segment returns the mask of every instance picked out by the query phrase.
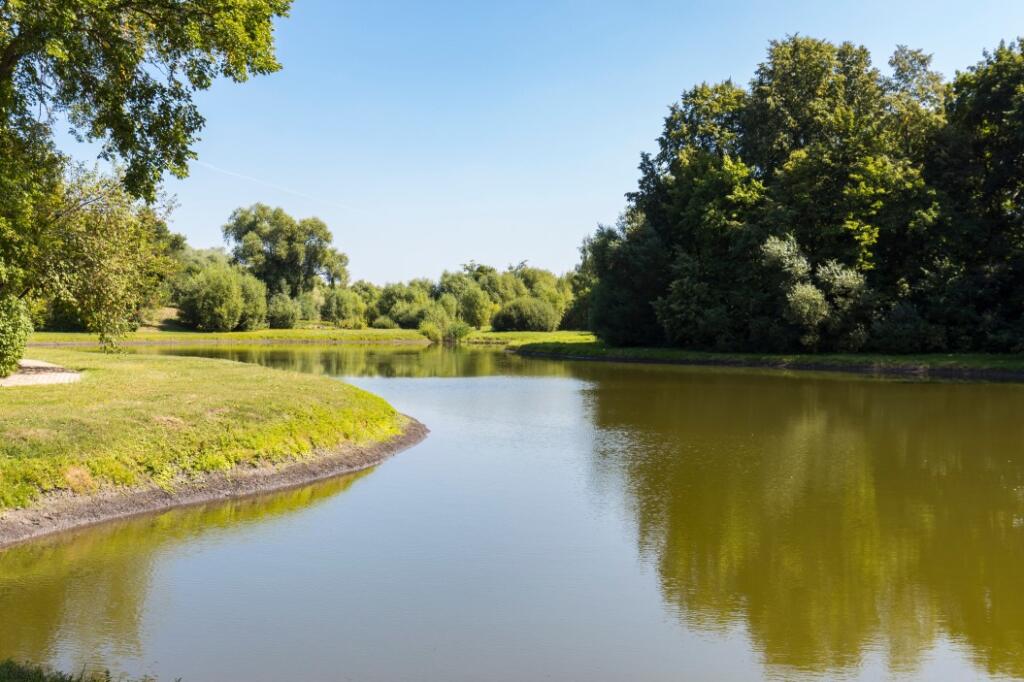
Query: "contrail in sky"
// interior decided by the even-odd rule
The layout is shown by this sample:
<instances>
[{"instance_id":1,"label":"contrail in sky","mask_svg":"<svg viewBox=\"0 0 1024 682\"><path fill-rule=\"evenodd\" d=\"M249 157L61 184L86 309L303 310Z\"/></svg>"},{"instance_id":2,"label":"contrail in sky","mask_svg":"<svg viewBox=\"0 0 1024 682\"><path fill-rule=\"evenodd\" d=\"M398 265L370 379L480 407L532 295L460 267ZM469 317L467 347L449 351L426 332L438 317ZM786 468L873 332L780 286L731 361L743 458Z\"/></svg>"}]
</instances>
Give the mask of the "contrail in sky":
<instances>
[{"instance_id":1,"label":"contrail in sky","mask_svg":"<svg viewBox=\"0 0 1024 682\"><path fill-rule=\"evenodd\" d=\"M266 186L273 189L300 197L337 207L349 211L360 213L367 213L361 209L337 202L327 200L269 182L264 180L225 169L203 161L193 159L193 163L216 172Z\"/></svg>"}]
</instances>

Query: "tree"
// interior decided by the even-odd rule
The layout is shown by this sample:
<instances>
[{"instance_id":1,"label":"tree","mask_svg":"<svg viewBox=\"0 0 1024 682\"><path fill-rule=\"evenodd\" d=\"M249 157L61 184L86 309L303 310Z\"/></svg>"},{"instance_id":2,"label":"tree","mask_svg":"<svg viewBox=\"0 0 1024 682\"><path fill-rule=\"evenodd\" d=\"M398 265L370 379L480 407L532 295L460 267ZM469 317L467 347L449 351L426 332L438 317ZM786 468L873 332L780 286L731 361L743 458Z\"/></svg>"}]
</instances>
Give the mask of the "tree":
<instances>
[{"instance_id":1,"label":"tree","mask_svg":"<svg viewBox=\"0 0 1024 682\"><path fill-rule=\"evenodd\" d=\"M158 184L165 172L185 177L193 146L204 123L192 98L220 76L239 81L280 68L273 54L273 19L286 14L291 0L135 0L126 3L101 0L35 0L0 2L0 311L24 310L28 303L55 300L72 305L77 316L107 344L130 327L141 305L140 292L153 292L149 285L163 277L158 264L166 249L157 235L160 215L147 215L132 199L156 200ZM101 157L122 162L115 180L73 169L52 143L52 123L61 115L80 138L101 142Z\"/></svg>"},{"instance_id":2,"label":"tree","mask_svg":"<svg viewBox=\"0 0 1024 682\"><path fill-rule=\"evenodd\" d=\"M157 186L165 170L184 178L189 160L195 158L192 147L204 122L193 100L195 92L207 89L218 76L241 82L253 75L273 73L281 67L274 56L273 19L287 15L292 0L136 0L128 3L90 0L34 0L0 3L0 128L19 132L24 139L39 110L66 116L79 136L103 142L102 156L125 161L124 186L134 195L155 199ZM49 137L48 125L34 126L36 133Z\"/></svg>"},{"instance_id":3,"label":"tree","mask_svg":"<svg viewBox=\"0 0 1024 682\"><path fill-rule=\"evenodd\" d=\"M23 301L55 301L70 305L87 330L99 333L104 344L136 325L140 310L153 299L173 270L172 249L178 240L170 236L160 212L132 198L122 187L121 178L72 167L62 176L48 180L34 192L12 192L23 200L4 204L7 215L0 214L0 298L16 298ZM6 173L6 157L0 161L0 179L18 177L18 171Z\"/></svg>"},{"instance_id":4,"label":"tree","mask_svg":"<svg viewBox=\"0 0 1024 682\"><path fill-rule=\"evenodd\" d=\"M331 248L332 236L325 223L316 217L296 220L280 208L273 208L259 203L247 208L236 209L223 229L224 237L232 248L232 255L235 262L246 268L266 284L272 293L283 293L293 298L312 290L318 280L323 281L332 286L346 286L348 281L347 256Z\"/></svg>"},{"instance_id":5,"label":"tree","mask_svg":"<svg viewBox=\"0 0 1024 682\"><path fill-rule=\"evenodd\" d=\"M523 297L514 300L502 307L494 316L492 323L493 329L497 331L552 331L558 326L559 316L557 312L547 301L534 297Z\"/></svg>"},{"instance_id":6,"label":"tree","mask_svg":"<svg viewBox=\"0 0 1024 682\"><path fill-rule=\"evenodd\" d=\"M692 348L759 351L876 349L907 351L1024 350L1024 181L1024 41L1000 47L948 85L930 68L931 56L901 45L889 61L891 75L882 75L862 46L792 36L773 43L746 90L730 82L692 87L669 110L656 154L642 154L638 186L616 228L601 227L585 244L580 270L590 274L586 292L592 329L610 344L671 344Z\"/></svg>"}]
</instances>

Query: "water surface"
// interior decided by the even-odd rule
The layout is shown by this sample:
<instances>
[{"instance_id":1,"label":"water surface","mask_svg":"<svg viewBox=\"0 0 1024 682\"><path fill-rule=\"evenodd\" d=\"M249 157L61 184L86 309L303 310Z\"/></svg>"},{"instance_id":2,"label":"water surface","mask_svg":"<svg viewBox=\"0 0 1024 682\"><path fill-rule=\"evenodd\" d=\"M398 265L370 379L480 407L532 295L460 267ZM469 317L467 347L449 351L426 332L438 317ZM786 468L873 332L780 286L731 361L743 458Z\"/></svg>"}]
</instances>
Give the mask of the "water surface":
<instances>
[{"instance_id":1,"label":"water surface","mask_svg":"<svg viewBox=\"0 0 1024 682\"><path fill-rule=\"evenodd\" d=\"M383 396L433 430L427 441L368 472L274 495L176 511L90 529L0 553L0 654L79 671L85 666L194 682L229 680L624 680L902 677L953 680L1024 675L1024 386L1011 384L921 383L836 375L547 361L487 350L210 347L159 352L199 354L338 376Z\"/></svg>"}]
</instances>

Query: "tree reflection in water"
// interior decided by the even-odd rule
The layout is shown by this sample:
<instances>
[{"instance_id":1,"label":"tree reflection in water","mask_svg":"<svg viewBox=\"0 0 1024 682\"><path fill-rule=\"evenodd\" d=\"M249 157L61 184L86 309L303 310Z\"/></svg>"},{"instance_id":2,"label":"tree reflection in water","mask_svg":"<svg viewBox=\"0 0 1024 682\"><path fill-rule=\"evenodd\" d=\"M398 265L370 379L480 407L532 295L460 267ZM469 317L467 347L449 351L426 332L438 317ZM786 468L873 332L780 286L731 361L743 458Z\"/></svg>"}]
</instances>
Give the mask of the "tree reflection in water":
<instances>
[{"instance_id":1,"label":"tree reflection in water","mask_svg":"<svg viewBox=\"0 0 1024 682\"><path fill-rule=\"evenodd\" d=\"M597 471L620 478L634 519L640 552L656 565L665 599L687 625L712 631L743 622L770 666L818 672L852 668L871 647L886 651L892 671L912 671L941 634L968 645L989 674L1024 675L1024 506L1024 389L1013 385L897 382L684 369L669 371L605 373L591 384L591 407L599 433L595 455Z\"/></svg>"}]
</instances>

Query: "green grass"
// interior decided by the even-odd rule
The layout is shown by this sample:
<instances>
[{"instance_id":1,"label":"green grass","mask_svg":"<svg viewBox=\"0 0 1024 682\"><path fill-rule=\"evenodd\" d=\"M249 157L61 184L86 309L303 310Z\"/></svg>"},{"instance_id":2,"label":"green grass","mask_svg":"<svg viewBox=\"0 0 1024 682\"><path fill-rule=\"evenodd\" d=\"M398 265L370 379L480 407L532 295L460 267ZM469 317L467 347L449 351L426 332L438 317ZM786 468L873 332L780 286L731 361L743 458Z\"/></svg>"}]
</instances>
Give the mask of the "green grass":
<instances>
[{"instance_id":1,"label":"green grass","mask_svg":"<svg viewBox=\"0 0 1024 682\"><path fill-rule=\"evenodd\" d=\"M575 331L533 332L497 332L486 330L479 330L471 333L464 342L469 344L480 345L499 345L513 347L533 343L553 343L576 344L596 341L594 335L589 332Z\"/></svg>"},{"instance_id":2,"label":"green grass","mask_svg":"<svg viewBox=\"0 0 1024 682\"><path fill-rule=\"evenodd\" d=\"M326 328L298 328L294 329L269 329L241 332L203 332L184 330L165 331L146 329L129 334L122 340L126 345L171 343L176 344L229 343L239 344L268 342L323 343L396 343L427 344L428 340L416 330L394 329L367 329L357 330ZM44 344L70 344L93 345L98 343L98 336L83 332L34 332L29 341L30 346Z\"/></svg>"},{"instance_id":3,"label":"green grass","mask_svg":"<svg viewBox=\"0 0 1024 682\"><path fill-rule=\"evenodd\" d=\"M84 372L82 380L74 384L0 389L0 509L27 506L44 493L63 489L85 494L103 487L157 485L170 488L182 478L244 465L292 460L310 456L318 448L383 441L400 433L406 420L382 399L337 380L222 360L156 355L115 355L70 350L32 349L29 356Z\"/></svg>"},{"instance_id":4,"label":"green grass","mask_svg":"<svg viewBox=\"0 0 1024 682\"><path fill-rule=\"evenodd\" d=\"M44 667L17 663L11 660L0 661L0 682L112 682L116 680L123 682L129 682L121 678L115 678L107 672L90 674L83 673L74 675L54 671ZM137 682L144 682L151 678L143 678Z\"/></svg>"},{"instance_id":5,"label":"green grass","mask_svg":"<svg viewBox=\"0 0 1024 682\"><path fill-rule=\"evenodd\" d=\"M777 354L704 352L667 348L622 348L610 347L599 341L581 338L577 340L554 338L516 345L517 352L570 358L659 363L754 366L802 369L834 369L907 372L970 373L985 373L1024 374L1024 354L923 354L901 355L857 353L845 354Z\"/></svg>"}]
</instances>

